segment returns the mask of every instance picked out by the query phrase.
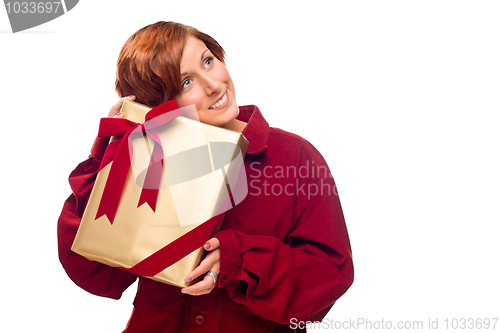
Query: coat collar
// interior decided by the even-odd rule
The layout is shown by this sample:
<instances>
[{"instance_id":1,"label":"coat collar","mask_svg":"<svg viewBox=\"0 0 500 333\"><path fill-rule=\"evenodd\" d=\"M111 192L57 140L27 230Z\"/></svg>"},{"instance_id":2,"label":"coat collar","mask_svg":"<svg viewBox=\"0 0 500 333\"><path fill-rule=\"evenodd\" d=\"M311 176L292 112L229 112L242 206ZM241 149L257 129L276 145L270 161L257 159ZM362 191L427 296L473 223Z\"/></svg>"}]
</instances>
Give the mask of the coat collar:
<instances>
[{"instance_id":1,"label":"coat collar","mask_svg":"<svg viewBox=\"0 0 500 333\"><path fill-rule=\"evenodd\" d=\"M237 118L239 120L247 123L242 133L249 142L249 146L246 153L251 155L256 154L266 154L270 128L257 106L253 105L239 106L239 114Z\"/></svg>"}]
</instances>

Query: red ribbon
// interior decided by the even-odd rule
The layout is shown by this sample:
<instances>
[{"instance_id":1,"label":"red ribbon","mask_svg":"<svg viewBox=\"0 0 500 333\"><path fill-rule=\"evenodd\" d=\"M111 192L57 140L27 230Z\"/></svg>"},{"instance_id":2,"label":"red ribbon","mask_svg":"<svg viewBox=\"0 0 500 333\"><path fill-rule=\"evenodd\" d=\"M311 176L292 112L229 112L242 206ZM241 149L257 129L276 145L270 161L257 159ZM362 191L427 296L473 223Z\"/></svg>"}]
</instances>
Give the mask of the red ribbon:
<instances>
[{"instance_id":1,"label":"red ribbon","mask_svg":"<svg viewBox=\"0 0 500 333\"><path fill-rule=\"evenodd\" d=\"M242 174L240 171L238 179L217 211L215 216L204 222L195 228L171 242L159 250L150 255L133 266L129 268L120 268L124 270L140 276L152 277L156 275L194 251L200 248L210 237L217 225L224 216L224 213L232 207L231 197L237 186L242 184L246 184L246 179L242 178Z\"/></svg>"},{"instance_id":2,"label":"red ribbon","mask_svg":"<svg viewBox=\"0 0 500 333\"><path fill-rule=\"evenodd\" d=\"M155 141L152 154L137 208L146 202L154 212L156 208L157 199L163 168L163 151L159 137L156 128L165 124L183 114L175 100L172 100L150 110L146 115L144 123L136 123L127 119L119 118L102 118L100 124L98 136L104 137L115 136L123 136L120 140L115 141L108 146L100 166L99 171L112 161L111 168L104 189L95 220L104 215L106 215L111 225L116 215L117 209L130 167L132 152L132 147L131 140L138 135L141 137L146 134Z\"/></svg>"},{"instance_id":3,"label":"red ribbon","mask_svg":"<svg viewBox=\"0 0 500 333\"><path fill-rule=\"evenodd\" d=\"M207 241L219 222L224 216L225 210L221 209L222 212L206 221L201 224L187 233L181 236L139 262L130 268L120 268L126 271L142 276L151 277L156 275L162 271L180 260L192 252L200 248Z\"/></svg>"}]
</instances>

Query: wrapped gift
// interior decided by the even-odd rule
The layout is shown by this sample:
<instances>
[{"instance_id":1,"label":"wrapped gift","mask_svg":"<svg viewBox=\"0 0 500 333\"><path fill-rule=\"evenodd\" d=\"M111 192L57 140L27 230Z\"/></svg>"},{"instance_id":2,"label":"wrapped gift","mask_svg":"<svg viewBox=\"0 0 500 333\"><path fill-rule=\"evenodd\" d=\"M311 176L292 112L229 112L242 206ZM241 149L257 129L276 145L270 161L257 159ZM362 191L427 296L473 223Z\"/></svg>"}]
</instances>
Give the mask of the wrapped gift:
<instances>
[{"instance_id":1,"label":"wrapped gift","mask_svg":"<svg viewBox=\"0 0 500 333\"><path fill-rule=\"evenodd\" d=\"M218 229L226 211L243 200L248 193L243 158L249 143L241 133L199 123L195 107L179 108L173 100L153 109L140 104L125 100L122 109L125 119L115 118L102 118L98 135L111 137L73 245L72 250L91 260L96 261L162 282L181 287L190 285L183 280L199 263L204 255L203 245Z\"/></svg>"}]
</instances>

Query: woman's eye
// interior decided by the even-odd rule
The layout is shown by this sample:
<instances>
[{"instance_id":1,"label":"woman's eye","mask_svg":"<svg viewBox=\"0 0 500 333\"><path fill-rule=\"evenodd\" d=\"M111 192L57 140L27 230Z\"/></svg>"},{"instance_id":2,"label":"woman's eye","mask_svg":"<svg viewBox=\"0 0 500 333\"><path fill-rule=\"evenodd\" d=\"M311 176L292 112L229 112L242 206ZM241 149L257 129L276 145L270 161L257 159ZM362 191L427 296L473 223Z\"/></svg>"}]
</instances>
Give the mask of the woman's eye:
<instances>
[{"instance_id":1,"label":"woman's eye","mask_svg":"<svg viewBox=\"0 0 500 333\"><path fill-rule=\"evenodd\" d=\"M189 87L189 85L190 85L192 81L191 79L189 79L185 80L182 84L182 87L183 89Z\"/></svg>"},{"instance_id":2,"label":"woman's eye","mask_svg":"<svg viewBox=\"0 0 500 333\"><path fill-rule=\"evenodd\" d=\"M207 68L210 67L213 63L213 57L210 57L206 59L204 64L205 66L203 67Z\"/></svg>"}]
</instances>

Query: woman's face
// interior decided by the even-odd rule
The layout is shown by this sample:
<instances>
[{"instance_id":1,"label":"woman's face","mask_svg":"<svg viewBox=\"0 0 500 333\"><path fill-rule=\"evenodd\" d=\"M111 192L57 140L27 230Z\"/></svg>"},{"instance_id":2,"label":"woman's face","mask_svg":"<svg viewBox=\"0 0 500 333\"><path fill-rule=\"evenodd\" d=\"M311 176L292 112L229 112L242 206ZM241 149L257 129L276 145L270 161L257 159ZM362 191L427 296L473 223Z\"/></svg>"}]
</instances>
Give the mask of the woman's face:
<instances>
[{"instance_id":1,"label":"woman's face","mask_svg":"<svg viewBox=\"0 0 500 333\"><path fill-rule=\"evenodd\" d=\"M180 65L182 85L180 92L175 99L180 107L195 104L200 121L213 126L223 127L236 118L239 112L236 102L234 85L225 65L215 57L202 41L192 36L189 36L184 47Z\"/></svg>"}]
</instances>

